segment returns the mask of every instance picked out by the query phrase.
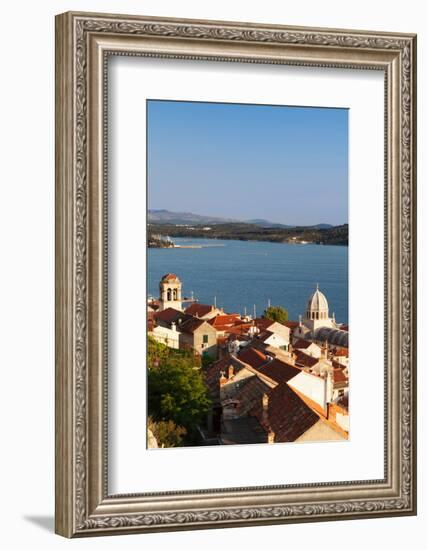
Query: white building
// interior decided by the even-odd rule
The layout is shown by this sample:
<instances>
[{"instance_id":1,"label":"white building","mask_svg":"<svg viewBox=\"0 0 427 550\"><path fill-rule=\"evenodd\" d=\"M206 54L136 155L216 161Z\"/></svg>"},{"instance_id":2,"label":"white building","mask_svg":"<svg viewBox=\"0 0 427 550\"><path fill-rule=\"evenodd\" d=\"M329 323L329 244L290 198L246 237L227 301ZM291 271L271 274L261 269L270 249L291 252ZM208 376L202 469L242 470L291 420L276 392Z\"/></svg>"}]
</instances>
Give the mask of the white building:
<instances>
[{"instance_id":1,"label":"white building","mask_svg":"<svg viewBox=\"0 0 427 550\"><path fill-rule=\"evenodd\" d=\"M288 350L290 342L290 329L283 324L269 319L262 318L260 319L255 319L253 327L251 327L248 333L252 336L256 336L266 344L266 345L282 349L283 350Z\"/></svg>"},{"instance_id":2,"label":"white building","mask_svg":"<svg viewBox=\"0 0 427 550\"><path fill-rule=\"evenodd\" d=\"M175 323L172 323L172 328L170 329L163 326L157 326L149 333L156 341L165 345L173 349L179 349L179 339L180 333L176 329Z\"/></svg>"},{"instance_id":3,"label":"white building","mask_svg":"<svg viewBox=\"0 0 427 550\"><path fill-rule=\"evenodd\" d=\"M331 374L324 377L316 376L307 372L301 371L299 374L287 382L289 386L316 403L325 411L327 408L327 404L333 400L333 384Z\"/></svg>"},{"instance_id":4,"label":"white building","mask_svg":"<svg viewBox=\"0 0 427 550\"><path fill-rule=\"evenodd\" d=\"M258 335L258 339L264 343L265 345L284 350L288 350L289 344L289 338L285 338L281 333L274 332L267 330Z\"/></svg>"}]
</instances>

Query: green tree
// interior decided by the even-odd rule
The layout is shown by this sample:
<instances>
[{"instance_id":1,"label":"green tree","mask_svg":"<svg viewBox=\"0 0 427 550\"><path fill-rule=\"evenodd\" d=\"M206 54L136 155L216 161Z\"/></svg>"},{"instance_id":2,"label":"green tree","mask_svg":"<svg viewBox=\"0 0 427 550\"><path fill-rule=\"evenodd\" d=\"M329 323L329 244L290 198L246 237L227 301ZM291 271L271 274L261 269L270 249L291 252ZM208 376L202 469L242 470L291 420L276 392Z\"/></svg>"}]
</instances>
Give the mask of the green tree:
<instances>
[{"instance_id":1,"label":"green tree","mask_svg":"<svg viewBox=\"0 0 427 550\"><path fill-rule=\"evenodd\" d=\"M200 359L195 357L193 352L174 350L160 344L155 345L149 341L148 352L148 412L155 422L172 420L177 426L184 427L190 435L205 418L210 406L210 401L200 368Z\"/></svg>"},{"instance_id":2,"label":"green tree","mask_svg":"<svg viewBox=\"0 0 427 550\"><path fill-rule=\"evenodd\" d=\"M195 356L191 348L185 349L173 349L155 340L152 336L148 336L148 368L157 368L160 364L165 362L171 357L180 357L188 359L189 363L196 368L201 368L201 361L200 356Z\"/></svg>"},{"instance_id":3,"label":"green tree","mask_svg":"<svg viewBox=\"0 0 427 550\"><path fill-rule=\"evenodd\" d=\"M267 319L281 323L282 323L288 320L288 313L286 309L281 306L269 306L264 312L263 316Z\"/></svg>"},{"instance_id":4,"label":"green tree","mask_svg":"<svg viewBox=\"0 0 427 550\"><path fill-rule=\"evenodd\" d=\"M188 431L182 426L178 426L171 420L163 420L156 422L150 416L148 419L148 429L150 429L157 441L158 447L177 447L181 445L184 438Z\"/></svg>"},{"instance_id":5,"label":"green tree","mask_svg":"<svg viewBox=\"0 0 427 550\"><path fill-rule=\"evenodd\" d=\"M201 365L203 369L205 369L211 365L212 363L216 361L217 360L207 353L201 356Z\"/></svg>"}]
</instances>

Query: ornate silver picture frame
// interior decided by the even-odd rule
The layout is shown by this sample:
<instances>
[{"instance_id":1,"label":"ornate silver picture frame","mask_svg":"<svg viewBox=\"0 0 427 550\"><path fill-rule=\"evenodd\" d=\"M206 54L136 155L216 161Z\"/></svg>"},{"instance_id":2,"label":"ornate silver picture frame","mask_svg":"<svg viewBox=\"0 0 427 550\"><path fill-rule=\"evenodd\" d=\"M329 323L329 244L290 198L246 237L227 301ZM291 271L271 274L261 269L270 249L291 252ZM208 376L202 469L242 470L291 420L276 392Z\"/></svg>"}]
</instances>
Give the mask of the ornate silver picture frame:
<instances>
[{"instance_id":1,"label":"ornate silver picture frame","mask_svg":"<svg viewBox=\"0 0 427 550\"><path fill-rule=\"evenodd\" d=\"M69 12L56 17L56 511L56 533L66 537L214 528L406 515L416 514L416 214L416 36L410 34L289 27L229 22L203 21ZM385 260L385 373L384 478L356 481L301 484L116 495L108 492L107 305L107 183L107 59L115 55L257 64L292 65L322 68L364 69L384 72Z\"/></svg>"}]
</instances>

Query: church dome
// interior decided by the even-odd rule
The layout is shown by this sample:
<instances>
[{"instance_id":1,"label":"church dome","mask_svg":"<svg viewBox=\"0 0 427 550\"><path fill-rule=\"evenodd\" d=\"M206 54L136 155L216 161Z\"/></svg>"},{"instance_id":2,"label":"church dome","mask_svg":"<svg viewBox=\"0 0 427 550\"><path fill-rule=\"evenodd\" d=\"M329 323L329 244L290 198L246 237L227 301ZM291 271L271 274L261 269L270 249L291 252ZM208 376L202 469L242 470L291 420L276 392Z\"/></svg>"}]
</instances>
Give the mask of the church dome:
<instances>
[{"instance_id":1,"label":"church dome","mask_svg":"<svg viewBox=\"0 0 427 550\"><path fill-rule=\"evenodd\" d=\"M327 300L324 294L320 291L318 286L316 290L309 299L307 305L307 310L316 311L328 311L329 308Z\"/></svg>"},{"instance_id":2,"label":"church dome","mask_svg":"<svg viewBox=\"0 0 427 550\"><path fill-rule=\"evenodd\" d=\"M306 314L306 319L327 319L328 317L329 309L328 302L324 294L319 290L318 285L316 290L309 299L307 303Z\"/></svg>"}]
</instances>

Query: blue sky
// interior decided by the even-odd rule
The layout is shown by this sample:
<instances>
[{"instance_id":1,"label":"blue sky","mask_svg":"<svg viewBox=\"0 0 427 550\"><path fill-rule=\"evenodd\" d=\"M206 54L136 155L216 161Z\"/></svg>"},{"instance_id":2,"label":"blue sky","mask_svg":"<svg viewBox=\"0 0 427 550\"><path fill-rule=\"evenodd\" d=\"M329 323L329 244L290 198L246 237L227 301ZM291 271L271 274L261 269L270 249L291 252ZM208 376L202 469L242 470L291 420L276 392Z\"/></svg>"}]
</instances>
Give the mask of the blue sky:
<instances>
[{"instance_id":1,"label":"blue sky","mask_svg":"<svg viewBox=\"0 0 427 550\"><path fill-rule=\"evenodd\" d=\"M162 209L246 220L262 218L285 224L306 225L321 223L341 224L348 222L348 109L341 109L166 101L148 100L147 105L148 129L148 208Z\"/></svg>"}]
</instances>

